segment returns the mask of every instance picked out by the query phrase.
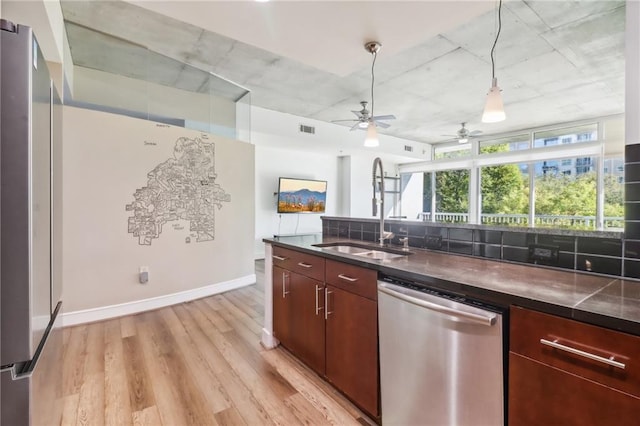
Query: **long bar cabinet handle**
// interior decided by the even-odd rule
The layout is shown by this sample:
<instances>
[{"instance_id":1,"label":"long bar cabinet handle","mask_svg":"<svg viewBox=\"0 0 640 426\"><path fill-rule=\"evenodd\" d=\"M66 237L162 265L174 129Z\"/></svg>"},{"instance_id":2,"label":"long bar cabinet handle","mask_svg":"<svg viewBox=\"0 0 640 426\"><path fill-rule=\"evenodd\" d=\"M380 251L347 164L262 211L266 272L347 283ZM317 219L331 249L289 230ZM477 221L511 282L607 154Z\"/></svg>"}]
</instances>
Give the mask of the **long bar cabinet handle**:
<instances>
[{"instance_id":1,"label":"long bar cabinet handle","mask_svg":"<svg viewBox=\"0 0 640 426\"><path fill-rule=\"evenodd\" d=\"M340 273L337 277L350 282L354 282L358 281L358 278L354 278L341 274Z\"/></svg>"},{"instance_id":2,"label":"long bar cabinet handle","mask_svg":"<svg viewBox=\"0 0 640 426\"><path fill-rule=\"evenodd\" d=\"M286 280L287 276L286 272L283 272L282 275L282 297L285 298L287 294L291 293L288 291L286 291Z\"/></svg>"},{"instance_id":3,"label":"long bar cabinet handle","mask_svg":"<svg viewBox=\"0 0 640 426\"><path fill-rule=\"evenodd\" d=\"M321 291L322 291L322 287L315 285L315 312L316 316L319 315L319 311L323 309L325 308L321 306L319 306L319 301L318 292Z\"/></svg>"},{"instance_id":4,"label":"long bar cabinet handle","mask_svg":"<svg viewBox=\"0 0 640 426\"><path fill-rule=\"evenodd\" d=\"M277 259L275 260L284 261L288 259L285 257L280 256L276 255L272 255L272 258Z\"/></svg>"},{"instance_id":5,"label":"long bar cabinet handle","mask_svg":"<svg viewBox=\"0 0 640 426\"><path fill-rule=\"evenodd\" d=\"M613 357L607 358L587 352L559 343L555 340L551 341L543 338L541 338L540 343L547 346L576 355L609 365L618 368L625 370L626 366L625 364L614 360Z\"/></svg>"},{"instance_id":6,"label":"long bar cabinet handle","mask_svg":"<svg viewBox=\"0 0 640 426\"><path fill-rule=\"evenodd\" d=\"M306 268L311 268L313 265L307 263L301 262L299 262L298 265L299 266Z\"/></svg>"},{"instance_id":7,"label":"long bar cabinet handle","mask_svg":"<svg viewBox=\"0 0 640 426\"><path fill-rule=\"evenodd\" d=\"M324 305L325 311L325 320L327 320L329 315L333 313L331 310L331 312L329 311L328 298L329 294L330 294L334 293L332 291L328 291L328 289L326 286L324 290L325 294L324 296L325 302L325 307Z\"/></svg>"}]
</instances>

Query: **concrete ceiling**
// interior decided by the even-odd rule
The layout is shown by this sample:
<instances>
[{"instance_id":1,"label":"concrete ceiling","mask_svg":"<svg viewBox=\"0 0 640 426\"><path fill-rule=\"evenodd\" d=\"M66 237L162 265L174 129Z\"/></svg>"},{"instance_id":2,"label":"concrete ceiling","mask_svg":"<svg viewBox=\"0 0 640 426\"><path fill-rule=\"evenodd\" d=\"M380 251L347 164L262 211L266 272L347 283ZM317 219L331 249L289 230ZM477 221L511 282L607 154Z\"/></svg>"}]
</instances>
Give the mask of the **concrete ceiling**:
<instances>
[{"instance_id":1,"label":"concrete ceiling","mask_svg":"<svg viewBox=\"0 0 640 426\"><path fill-rule=\"evenodd\" d=\"M393 114L397 117L383 133L417 141L435 143L449 139L443 134L454 134L464 120L469 129L491 134L624 112L624 1L505 1L502 10L502 31L495 51L497 80L503 92L507 121L485 125L480 120L491 77L490 52L497 24L494 1L351 1L278 1L266 3L247 1L61 1L73 60L76 65L159 82L181 88L197 87L199 76L173 69L159 55L151 65L139 46L219 75L252 90L252 105L324 121L353 118L361 100L370 100L371 55L363 49L364 42L375 39L383 44L375 65L375 115Z\"/></svg>"}]
</instances>

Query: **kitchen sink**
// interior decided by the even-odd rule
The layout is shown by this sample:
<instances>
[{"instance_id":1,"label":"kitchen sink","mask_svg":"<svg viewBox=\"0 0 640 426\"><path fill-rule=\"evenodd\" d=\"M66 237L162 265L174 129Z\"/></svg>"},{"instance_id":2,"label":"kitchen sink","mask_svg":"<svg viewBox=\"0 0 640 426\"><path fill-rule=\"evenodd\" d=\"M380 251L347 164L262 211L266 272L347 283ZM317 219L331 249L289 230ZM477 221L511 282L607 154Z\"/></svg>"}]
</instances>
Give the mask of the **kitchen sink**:
<instances>
[{"instance_id":1,"label":"kitchen sink","mask_svg":"<svg viewBox=\"0 0 640 426\"><path fill-rule=\"evenodd\" d=\"M314 244L314 246L329 250L376 260L386 260L400 258L412 254L411 252L383 247L374 247L363 244L340 242L335 243Z\"/></svg>"},{"instance_id":2,"label":"kitchen sink","mask_svg":"<svg viewBox=\"0 0 640 426\"><path fill-rule=\"evenodd\" d=\"M381 260L386 260L398 258L403 257L411 253L408 252L403 254L392 253L383 251L373 250L369 251L360 253L355 253L356 256L360 256L372 259Z\"/></svg>"},{"instance_id":3,"label":"kitchen sink","mask_svg":"<svg viewBox=\"0 0 640 426\"><path fill-rule=\"evenodd\" d=\"M333 246L321 247L323 248L342 253L353 254L357 254L355 255L366 253L370 251L370 249L359 247L352 246L348 245L337 245Z\"/></svg>"}]
</instances>

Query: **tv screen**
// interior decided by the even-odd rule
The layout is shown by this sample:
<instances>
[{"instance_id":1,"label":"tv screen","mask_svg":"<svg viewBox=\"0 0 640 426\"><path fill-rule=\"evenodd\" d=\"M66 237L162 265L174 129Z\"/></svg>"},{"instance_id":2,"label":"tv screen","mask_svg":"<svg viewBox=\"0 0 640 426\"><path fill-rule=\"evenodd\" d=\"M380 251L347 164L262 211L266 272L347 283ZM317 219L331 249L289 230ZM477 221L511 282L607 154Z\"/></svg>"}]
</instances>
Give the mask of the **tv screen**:
<instances>
[{"instance_id":1,"label":"tv screen","mask_svg":"<svg viewBox=\"0 0 640 426\"><path fill-rule=\"evenodd\" d=\"M288 178L280 177L279 180L277 213L324 213L325 211L327 182L325 181Z\"/></svg>"}]
</instances>

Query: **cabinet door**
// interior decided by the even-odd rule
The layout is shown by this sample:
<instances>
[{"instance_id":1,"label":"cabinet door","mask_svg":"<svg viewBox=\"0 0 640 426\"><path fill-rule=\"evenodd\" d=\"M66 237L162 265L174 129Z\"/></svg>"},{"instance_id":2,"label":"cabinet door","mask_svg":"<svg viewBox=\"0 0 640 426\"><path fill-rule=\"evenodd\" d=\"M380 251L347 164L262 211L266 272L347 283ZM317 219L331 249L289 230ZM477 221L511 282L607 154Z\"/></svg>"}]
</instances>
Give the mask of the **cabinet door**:
<instances>
[{"instance_id":1,"label":"cabinet door","mask_svg":"<svg viewBox=\"0 0 640 426\"><path fill-rule=\"evenodd\" d=\"M640 411L640 399L608 387L517 354L510 352L509 363L509 426L530 425L578 425L582 426L597 425L637 425Z\"/></svg>"},{"instance_id":2,"label":"cabinet door","mask_svg":"<svg viewBox=\"0 0 640 426\"><path fill-rule=\"evenodd\" d=\"M292 323L291 321L292 341L292 351L304 362L321 375L325 373L325 331L324 306L324 283L291 271L290 276Z\"/></svg>"},{"instance_id":3,"label":"cabinet door","mask_svg":"<svg viewBox=\"0 0 640 426\"><path fill-rule=\"evenodd\" d=\"M273 288L273 329L274 335L280 342L284 346L291 350L291 320L292 316L291 309L292 306L290 292L290 272L274 265L272 278Z\"/></svg>"},{"instance_id":4,"label":"cabinet door","mask_svg":"<svg viewBox=\"0 0 640 426\"><path fill-rule=\"evenodd\" d=\"M354 402L371 415L375 417L379 416L378 401L378 358L377 335L377 305L374 301L354 294L333 286L327 285L325 290L327 294L326 347L326 378L351 398Z\"/></svg>"}]
</instances>

